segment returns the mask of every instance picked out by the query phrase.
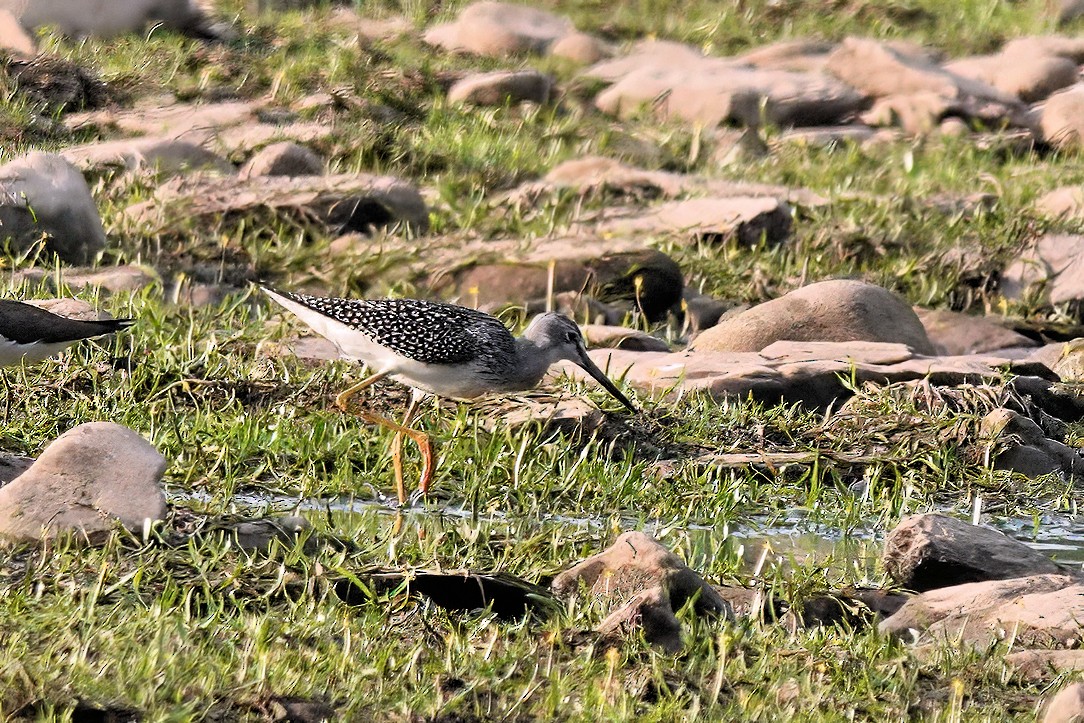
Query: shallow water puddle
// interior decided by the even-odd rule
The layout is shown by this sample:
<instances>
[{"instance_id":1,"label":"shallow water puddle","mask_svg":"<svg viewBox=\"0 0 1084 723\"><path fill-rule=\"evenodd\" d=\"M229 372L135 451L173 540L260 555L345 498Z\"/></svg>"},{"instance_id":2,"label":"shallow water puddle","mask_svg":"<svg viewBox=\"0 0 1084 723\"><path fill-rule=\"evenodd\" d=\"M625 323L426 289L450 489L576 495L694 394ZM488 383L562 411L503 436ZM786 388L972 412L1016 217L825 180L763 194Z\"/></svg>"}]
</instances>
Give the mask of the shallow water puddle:
<instances>
[{"instance_id":1,"label":"shallow water puddle","mask_svg":"<svg viewBox=\"0 0 1084 723\"><path fill-rule=\"evenodd\" d=\"M796 510L786 517L752 517L740 524L675 526L629 518L577 517L556 514L529 521L497 513L478 515L463 507L415 507L400 511L385 501L344 497L298 499L280 495L247 493L234 496L233 503L237 511L255 516L295 513L352 517L351 527L364 527L366 522L391 521L401 514L404 522L431 532L465 523L486 527L490 536L506 535L510 538L548 534L566 537L596 537L610 540L620 532L637 529L656 537L699 570L721 555L733 557L735 570L747 575L768 575L772 569L799 566L817 566L850 571L848 577L873 580L877 576L886 530L873 527L860 527L844 530L811 520L804 510ZM983 522L1065 564L1084 567L1084 516L1052 513L1034 517L984 517ZM203 493L171 494L171 502L183 505L187 502L210 503L211 497Z\"/></svg>"}]
</instances>

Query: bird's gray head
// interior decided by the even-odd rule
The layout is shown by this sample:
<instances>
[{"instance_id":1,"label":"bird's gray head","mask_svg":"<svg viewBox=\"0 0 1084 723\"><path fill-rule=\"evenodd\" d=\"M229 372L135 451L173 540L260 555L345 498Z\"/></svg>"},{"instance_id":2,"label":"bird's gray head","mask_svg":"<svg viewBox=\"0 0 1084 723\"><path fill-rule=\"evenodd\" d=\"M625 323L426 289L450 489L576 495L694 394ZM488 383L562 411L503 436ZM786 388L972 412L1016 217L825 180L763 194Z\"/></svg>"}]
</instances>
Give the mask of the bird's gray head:
<instances>
[{"instance_id":1,"label":"bird's gray head","mask_svg":"<svg viewBox=\"0 0 1084 723\"><path fill-rule=\"evenodd\" d=\"M534 343L540 353L547 355L550 364L559 360L568 360L580 366L611 394L633 413L638 411L631 402L605 375L588 356L584 339L578 326L571 319L554 312L550 312L535 317L526 328L523 337Z\"/></svg>"}]
</instances>

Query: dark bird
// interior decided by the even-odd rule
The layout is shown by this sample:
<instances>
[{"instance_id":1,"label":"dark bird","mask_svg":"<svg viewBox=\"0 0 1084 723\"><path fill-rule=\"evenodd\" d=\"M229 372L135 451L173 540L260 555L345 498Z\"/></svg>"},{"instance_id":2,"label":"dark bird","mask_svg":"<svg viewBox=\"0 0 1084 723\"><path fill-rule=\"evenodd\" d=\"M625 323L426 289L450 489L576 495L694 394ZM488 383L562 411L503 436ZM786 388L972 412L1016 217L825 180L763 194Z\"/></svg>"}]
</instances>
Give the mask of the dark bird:
<instances>
[{"instance_id":1,"label":"dark bird","mask_svg":"<svg viewBox=\"0 0 1084 723\"><path fill-rule=\"evenodd\" d=\"M8 366L37 363L57 354L77 341L108 335L127 328L135 322L131 319L115 319L99 321L86 321L63 317L33 305L11 300L0 300L0 366Z\"/></svg>"}]
</instances>

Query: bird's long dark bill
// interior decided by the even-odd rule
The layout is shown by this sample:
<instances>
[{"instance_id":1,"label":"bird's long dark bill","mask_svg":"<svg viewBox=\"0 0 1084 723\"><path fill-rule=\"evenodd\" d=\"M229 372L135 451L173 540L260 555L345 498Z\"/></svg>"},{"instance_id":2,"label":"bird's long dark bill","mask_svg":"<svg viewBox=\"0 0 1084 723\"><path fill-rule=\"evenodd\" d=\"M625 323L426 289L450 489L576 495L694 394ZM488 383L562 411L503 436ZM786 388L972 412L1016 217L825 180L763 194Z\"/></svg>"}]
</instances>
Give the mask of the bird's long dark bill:
<instances>
[{"instance_id":1,"label":"bird's long dark bill","mask_svg":"<svg viewBox=\"0 0 1084 723\"><path fill-rule=\"evenodd\" d=\"M576 363L583 369L613 396L627 408L634 413L639 413L637 409L632 403L617 387L593 362L587 354L585 349L580 348L580 358Z\"/></svg>"}]
</instances>

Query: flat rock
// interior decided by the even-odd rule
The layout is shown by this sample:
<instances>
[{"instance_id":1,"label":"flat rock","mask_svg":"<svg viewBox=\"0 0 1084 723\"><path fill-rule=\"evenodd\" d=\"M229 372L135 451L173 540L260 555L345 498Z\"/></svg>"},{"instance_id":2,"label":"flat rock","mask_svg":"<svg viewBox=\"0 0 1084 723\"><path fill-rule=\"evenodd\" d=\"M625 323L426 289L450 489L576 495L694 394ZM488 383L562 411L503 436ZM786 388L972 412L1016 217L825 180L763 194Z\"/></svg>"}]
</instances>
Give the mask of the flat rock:
<instances>
[{"instance_id":1,"label":"flat rock","mask_svg":"<svg viewBox=\"0 0 1084 723\"><path fill-rule=\"evenodd\" d=\"M575 28L568 18L528 6L496 2L476 2L464 8L454 22L432 27L423 36L426 42L450 51L465 52L486 56L502 57L515 54L529 53L542 54L556 41L574 32Z\"/></svg>"},{"instance_id":2,"label":"flat rock","mask_svg":"<svg viewBox=\"0 0 1084 723\"><path fill-rule=\"evenodd\" d=\"M73 130L92 128L102 131L115 130L128 135L170 139L202 147L224 157L249 153L275 142L284 141L310 143L328 138L335 130L333 125L299 120L296 115L257 101L232 101L216 103L182 103L166 96L147 106L131 108L113 108L66 115L66 121Z\"/></svg>"},{"instance_id":3,"label":"flat rock","mask_svg":"<svg viewBox=\"0 0 1084 723\"><path fill-rule=\"evenodd\" d=\"M780 341L766 348L763 353L694 351L667 353L600 349L589 352L595 363L643 392L675 396L692 390L702 390L717 399L752 397L765 403L796 402L822 407L853 394L844 379L885 384L929 378L932 384L956 385L1002 379L1006 369L1019 374L1051 374L1045 366L1029 361L986 355L951 357L928 357L915 355L906 345L871 342L796 342ZM560 368L575 378L587 378L575 365L562 363Z\"/></svg>"},{"instance_id":4,"label":"flat rock","mask_svg":"<svg viewBox=\"0 0 1084 723\"><path fill-rule=\"evenodd\" d=\"M1041 196L1036 202L1036 208L1045 215L1056 218L1077 219L1084 218L1084 186L1064 186L1053 190Z\"/></svg>"},{"instance_id":5,"label":"flat rock","mask_svg":"<svg viewBox=\"0 0 1084 723\"><path fill-rule=\"evenodd\" d=\"M1045 707L1041 723L1084 723L1084 683L1079 681L1068 685L1051 698Z\"/></svg>"},{"instance_id":6,"label":"flat rock","mask_svg":"<svg viewBox=\"0 0 1084 723\"><path fill-rule=\"evenodd\" d=\"M549 55L561 58L583 65L592 64L613 56L616 52L612 46L599 38L590 34L581 32L572 32L556 40L549 48Z\"/></svg>"},{"instance_id":7,"label":"flat rock","mask_svg":"<svg viewBox=\"0 0 1084 723\"><path fill-rule=\"evenodd\" d=\"M241 179L199 175L175 179L159 187L152 199L129 207L125 212L127 220L150 232L173 229L177 224L262 209L268 209L288 216L320 219L331 228L347 231L369 231L374 228L402 224L420 233L428 229L428 209L417 188L399 178L358 173L301 177L264 176Z\"/></svg>"},{"instance_id":8,"label":"flat rock","mask_svg":"<svg viewBox=\"0 0 1084 723\"><path fill-rule=\"evenodd\" d=\"M944 65L945 69L958 75L985 83L1008 95L1013 96L1027 103L1033 103L1048 97L1051 93L1074 84L1078 79L1077 63L1067 58L1043 53L1034 55L1026 52L1022 47L1013 52L963 58Z\"/></svg>"},{"instance_id":9,"label":"flat rock","mask_svg":"<svg viewBox=\"0 0 1084 723\"><path fill-rule=\"evenodd\" d=\"M44 248L65 263L82 265L89 262L106 246L106 237L95 201L83 176L70 162L55 154L35 152L0 165L0 237L10 237L14 250L20 253L30 252L45 235Z\"/></svg>"},{"instance_id":10,"label":"flat rock","mask_svg":"<svg viewBox=\"0 0 1084 723\"><path fill-rule=\"evenodd\" d=\"M1084 84L1077 84L1052 95L1047 99L1040 116L1039 127L1043 140L1053 146L1060 148L1076 148L1081 146L1084 135Z\"/></svg>"},{"instance_id":11,"label":"flat rock","mask_svg":"<svg viewBox=\"0 0 1084 723\"><path fill-rule=\"evenodd\" d=\"M162 176L173 176L196 170L211 170L230 175L235 172L233 165L223 158L197 144L175 139L153 138L122 139L69 147L60 152L63 157L85 172L101 174L118 170L135 174L147 173Z\"/></svg>"},{"instance_id":12,"label":"flat rock","mask_svg":"<svg viewBox=\"0 0 1084 723\"><path fill-rule=\"evenodd\" d=\"M726 601L679 557L648 535L634 531L621 534L610 548L581 562L557 576L552 583L554 594L563 597L571 596L583 588L596 597L612 601L627 601L599 624L598 631L604 634L614 634L634 629L642 629L647 640L671 652L681 650L680 624L674 613L692 599L697 614L721 614L728 617L733 615Z\"/></svg>"},{"instance_id":13,"label":"flat rock","mask_svg":"<svg viewBox=\"0 0 1084 723\"><path fill-rule=\"evenodd\" d=\"M74 290L81 290L89 287L100 288L112 293L138 291L160 281L157 273L149 267L141 265L126 265L114 267L69 267L60 270L59 277L62 284ZM14 283L28 282L35 284L45 284L51 288L55 287L58 274L53 270L33 268L18 271L13 274Z\"/></svg>"},{"instance_id":14,"label":"flat rock","mask_svg":"<svg viewBox=\"0 0 1084 723\"><path fill-rule=\"evenodd\" d=\"M95 540L108 533L118 523L132 531L142 530L146 520L158 521L166 514L165 496L160 483L167 462L154 447L134 431L110 422L93 422L76 426L51 443L27 471L0 489L0 535L12 541L30 542L67 533L74 533Z\"/></svg>"},{"instance_id":15,"label":"flat rock","mask_svg":"<svg viewBox=\"0 0 1084 723\"><path fill-rule=\"evenodd\" d=\"M718 197L670 201L642 210L612 210L596 229L601 234L646 236L667 235L694 242L735 240L740 244L752 246L762 242L773 244L780 243L790 235L792 224L792 210L789 205L775 198L765 197Z\"/></svg>"},{"instance_id":16,"label":"flat rock","mask_svg":"<svg viewBox=\"0 0 1084 723\"><path fill-rule=\"evenodd\" d=\"M931 642L940 641L974 646L983 649L995 641L1012 640L1014 649L1033 648L1073 647L1081 644L1082 630L1080 620L1084 619L1084 585L1076 578L1064 575L1048 574L1027 577L978 582L931 590L911 598L896 613L879 624L880 633Z\"/></svg>"},{"instance_id":17,"label":"flat rock","mask_svg":"<svg viewBox=\"0 0 1084 723\"><path fill-rule=\"evenodd\" d=\"M1017 300L1023 299L1029 294L1037 294L1040 301L1056 304L1084 299L1084 235L1048 234L1038 239L1030 248L1024 250L1002 273L1000 291L1007 298Z\"/></svg>"},{"instance_id":18,"label":"flat rock","mask_svg":"<svg viewBox=\"0 0 1084 723\"><path fill-rule=\"evenodd\" d=\"M1018 38L1008 41L1002 49L1003 54L1012 56L1019 55L1027 57L1035 57L1041 55L1047 55L1061 57L1071 60L1077 64L1084 63L1084 38L1076 36L1056 35L1043 35L1041 36L1029 36Z\"/></svg>"},{"instance_id":19,"label":"flat rock","mask_svg":"<svg viewBox=\"0 0 1084 723\"><path fill-rule=\"evenodd\" d=\"M1058 574L1064 572L1061 567L1044 555L996 530L975 525L940 514L916 514L904 519L886 536L883 564L890 577L904 588L920 592L959 584L1043 574Z\"/></svg>"},{"instance_id":20,"label":"flat rock","mask_svg":"<svg viewBox=\"0 0 1084 723\"><path fill-rule=\"evenodd\" d=\"M449 102L479 106L494 106L515 105L525 102L529 102L541 105L550 102L553 89L553 78L534 69L515 71L497 71L469 75L453 84L448 93Z\"/></svg>"},{"instance_id":21,"label":"flat rock","mask_svg":"<svg viewBox=\"0 0 1084 723\"><path fill-rule=\"evenodd\" d=\"M1003 325L994 319L941 309L925 309L916 307L915 311L923 325L931 342L939 353L947 355L961 355L986 353L1003 349L1031 347L1039 346L1038 342Z\"/></svg>"},{"instance_id":22,"label":"flat rock","mask_svg":"<svg viewBox=\"0 0 1084 723\"><path fill-rule=\"evenodd\" d=\"M595 105L602 112L624 118L641 114L647 110L661 120L682 120L709 128L730 122L756 128L766 122L781 126L812 126L839 122L863 108L867 99L863 94L825 74L753 67L735 60L704 56L693 47L657 42L638 44L629 55L600 63L584 71L585 77L613 83L596 97Z\"/></svg>"},{"instance_id":23,"label":"flat rock","mask_svg":"<svg viewBox=\"0 0 1084 723\"><path fill-rule=\"evenodd\" d=\"M1049 650L1038 649L1012 652L1005 656L1005 662L1014 668L1018 676L1028 681L1037 682L1049 680L1069 672L1084 671L1084 650L1078 649L1055 649Z\"/></svg>"},{"instance_id":24,"label":"flat rock","mask_svg":"<svg viewBox=\"0 0 1084 723\"><path fill-rule=\"evenodd\" d=\"M607 325L590 324L581 326L581 330L588 345L593 347L616 348L631 351L645 351L664 352L669 351L669 345L664 340L636 329L626 327Z\"/></svg>"},{"instance_id":25,"label":"flat rock","mask_svg":"<svg viewBox=\"0 0 1084 723\"><path fill-rule=\"evenodd\" d=\"M240 172L242 179L257 176L318 176L324 173L324 161L309 148L294 142L285 141L272 144L260 150L245 163Z\"/></svg>"},{"instance_id":26,"label":"flat rock","mask_svg":"<svg viewBox=\"0 0 1084 723\"><path fill-rule=\"evenodd\" d=\"M735 59L745 64L768 69L804 72L823 72L830 52L836 48L836 43L807 39L781 41L758 47L739 55Z\"/></svg>"},{"instance_id":27,"label":"flat rock","mask_svg":"<svg viewBox=\"0 0 1084 723\"><path fill-rule=\"evenodd\" d=\"M881 287L859 281L842 279L818 282L805 286L728 318L698 336L692 348L698 352L734 351L739 352L758 351L779 340L826 342L862 341L906 344L920 354L933 355L935 351L920 320L911 307L895 294Z\"/></svg>"}]
</instances>

